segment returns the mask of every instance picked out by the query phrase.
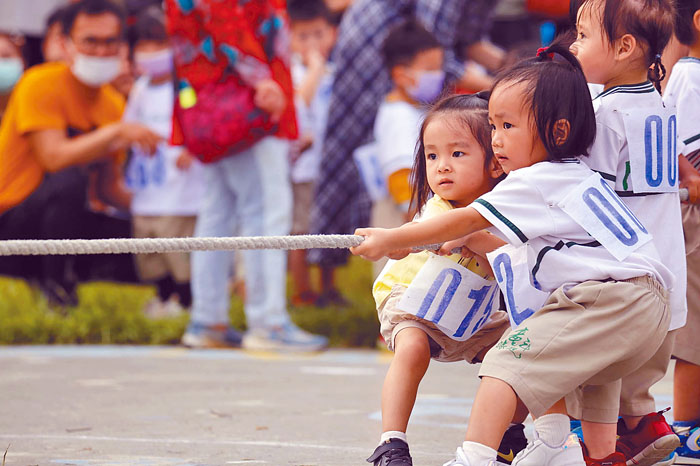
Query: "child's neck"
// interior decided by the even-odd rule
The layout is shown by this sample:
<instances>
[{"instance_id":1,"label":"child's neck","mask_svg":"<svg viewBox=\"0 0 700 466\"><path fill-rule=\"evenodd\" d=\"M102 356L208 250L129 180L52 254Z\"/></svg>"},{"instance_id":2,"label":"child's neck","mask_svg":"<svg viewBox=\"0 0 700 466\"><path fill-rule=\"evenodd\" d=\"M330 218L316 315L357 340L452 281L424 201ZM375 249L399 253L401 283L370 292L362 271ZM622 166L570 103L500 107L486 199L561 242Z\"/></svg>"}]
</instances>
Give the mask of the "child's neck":
<instances>
[{"instance_id":1,"label":"child's neck","mask_svg":"<svg viewBox=\"0 0 700 466\"><path fill-rule=\"evenodd\" d=\"M696 41L692 46L691 44L689 51L688 56L700 59L700 41Z\"/></svg>"},{"instance_id":2,"label":"child's neck","mask_svg":"<svg viewBox=\"0 0 700 466\"><path fill-rule=\"evenodd\" d=\"M419 105L417 101L416 101L406 92L402 89L398 87L395 87L387 94L386 99L387 102L405 102L415 106Z\"/></svg>"},{"instance_id":3,"label":"child's neck","mask_svg":"<svg viewBox=\"0 0 700 466\"><path fill-rule=\"evenodd\" d=\"M604 90L607 90L613 87L624 85L638 84L648 81L648 72L647 68L641 69L632 66L627 69L620 72L613 77L604 84Z\"/></svg>"},{"instance_id":4,"label":"child's neck","mask_svg":"<svg viewBox=\"0 0 700 466\"><path fill-rule=\"evenodd\" d=\"M149 80L149 84L155 86L163 84L172 81L172 75L170 74L164 74L164 75L156 77L151 77Z\"/></svg>"}]
</instances>

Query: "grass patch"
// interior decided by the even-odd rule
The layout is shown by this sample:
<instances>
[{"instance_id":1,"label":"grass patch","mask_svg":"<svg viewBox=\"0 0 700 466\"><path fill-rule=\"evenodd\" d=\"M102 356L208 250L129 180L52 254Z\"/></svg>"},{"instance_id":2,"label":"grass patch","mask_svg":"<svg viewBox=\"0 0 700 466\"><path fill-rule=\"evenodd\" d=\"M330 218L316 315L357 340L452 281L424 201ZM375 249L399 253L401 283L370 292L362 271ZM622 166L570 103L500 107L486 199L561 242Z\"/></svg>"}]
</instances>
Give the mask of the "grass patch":
<instances>
[{"instance_id":1,"label":"grass patch","mask_svg":"<svg viewBox=\"0 0 700 466\"><path fill-rule=\"evenodd\" d=\"M154 287L95 282L81 285L78 290L79 306L65 308L51 307L41 293L20 280L0 277L0 344L143 344L164 345L178 343L190 317L186 315L175 318L149 319L142 312L146 302L155 295ZM348 265L338 269L336 279L338 286L351 305L346 308L318 308L311 306L289 309L293 321L305 330L328 336L332 347L374 347L378 334L378 325L374 302L371 295L372 275L370 264L353 256ZM231 300L230 316L233 327L245 330L245 318L242 299L234 295ZM313 271L316 279L318 271Z\"/></svg>"}]
</instances>

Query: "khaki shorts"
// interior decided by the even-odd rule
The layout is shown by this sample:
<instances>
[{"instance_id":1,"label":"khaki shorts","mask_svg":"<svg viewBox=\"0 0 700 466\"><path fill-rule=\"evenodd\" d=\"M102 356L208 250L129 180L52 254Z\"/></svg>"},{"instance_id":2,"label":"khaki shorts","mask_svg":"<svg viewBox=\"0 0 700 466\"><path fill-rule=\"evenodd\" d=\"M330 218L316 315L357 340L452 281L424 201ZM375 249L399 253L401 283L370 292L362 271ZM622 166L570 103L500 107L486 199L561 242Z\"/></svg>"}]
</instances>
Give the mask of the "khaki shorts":
<instances>
[{"instance_id":1,"label":"khaki shorts","mask_svg":"<svg viewBox=\"0 0 700 466\"><path fill-rule=\"evenodd\" d=\"M397 306L406 290L405 286L395 285L392 289L390 294L379 307L378 314L381 327L381 334L390 350L394 351L395 336L402 330L409 327L418 328L424 331L429 337L432 358L442 362L452 362L464 360L470 363L480 362L476 356L493 346L511 326L506 312L498 311L493 313L489 322L468 340L464 341L453 340L441 331L431 322L417 317L409 313L399 310Z\"/></svg>"},{"instance_id":2,"label":"khaki shorts","mask_svg":"<svg viewBox=\"0 0 700 466\"><path fill-rule=\"evenodd\" d=\"M136 254L135 258L137 270L141 280L152 281L171 275L177 283L185 283L190 281L190 268L189 253L156 253L152 254ZM194 232L196 216L134 216L132 221L134 238L141 238L192 237Z\"/></svg>"},{"instance_id":3,"label":"khaki shorts","mask_svg":"<svg viewBox=\"0 0 700 466\"><path fill-rule=\"evenodd\" d=\"M673 351L674 358L681 359L700 366L700 319L700 206L682 204L683 221L685 236L687 267L687 295L688 311L686 325L678 330Z\"/></svg>"},{"instance_id":4,"label":"khaki shorts","mask_svg":"<svg viewBox=\"0 0 700 466\"><path fill-rule=\"evenodd\" d=\"M510 332L488 352L478 375L497 378L509 384L535 417L542 416L554 403L571 393L581 400L585 385L599 385L616 384L610 391L616 393L613 406L601 406L601 409L619 411L620 379L638 369L656 353L668 332L670 313L668 309L668 292L650 275L617 282L587 281L565 291L561 287L551 294L544 306L519 326Z\"/></svg>"},{"instance_id":5,"label":"khaki shorts","mask_svg":"<svg viewBox=\"0 0 700 466\"><path fill-rule=\"evenodd\" d=\"M312 182L307 182L303 183L292 183L293 205L292 227L291 234L298 235L308 234L310 230L310 214L313 204L315 184Z\"/></svg>"}]
</instances>

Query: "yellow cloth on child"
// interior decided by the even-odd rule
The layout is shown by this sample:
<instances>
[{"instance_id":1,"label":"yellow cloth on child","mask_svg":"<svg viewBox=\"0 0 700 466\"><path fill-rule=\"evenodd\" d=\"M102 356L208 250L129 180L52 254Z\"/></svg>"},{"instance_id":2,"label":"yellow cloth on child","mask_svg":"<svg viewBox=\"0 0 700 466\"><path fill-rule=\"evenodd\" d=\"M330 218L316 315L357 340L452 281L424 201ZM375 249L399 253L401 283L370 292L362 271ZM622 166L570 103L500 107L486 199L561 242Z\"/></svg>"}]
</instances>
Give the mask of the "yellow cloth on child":
<instances>
[{"instance_id":1,"label":"yellow cloth on child","mask_svg":"<svg viewBox=\"0 0 700 466\"><path fill-rule=\"evenodd\" d=\"M376 280L373 287L373 296L378 308L389 295L393 286L398 285L408 287L433 252L423 251L411 254L401 260L389 261ZM436 195L426 202L419 221L444 213L454 208L450 203ZM492 275L474 259L467 259L458 254L453 254L446 257L461 265L481 277L491 279Z\"/></svg>"}]
</instances>

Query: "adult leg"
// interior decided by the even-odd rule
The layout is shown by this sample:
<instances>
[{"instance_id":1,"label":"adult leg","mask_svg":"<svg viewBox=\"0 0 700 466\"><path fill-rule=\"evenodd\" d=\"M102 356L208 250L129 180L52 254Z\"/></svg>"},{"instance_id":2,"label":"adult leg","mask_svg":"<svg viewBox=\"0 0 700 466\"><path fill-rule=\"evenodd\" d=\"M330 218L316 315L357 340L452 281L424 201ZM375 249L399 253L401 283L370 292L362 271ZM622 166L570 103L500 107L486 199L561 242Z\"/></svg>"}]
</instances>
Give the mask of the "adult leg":
<instances>
[{"instance_id":1,"label":"adult leg","mask_svg":"<svg viewBox=\"0 0 700 466\"><path fill-rule=\"evenodd\" d=\"M227 251L195 251L191 255L192 278L192 293L193 303L191 317L191 322L201 325L210 326L228 324L229 297L227 283L230 275L231 253ZM233 234L236 214L236 196L228 185L228 177L233 176L235 156L241 158L242 154L225 158L218 162L204 166L204 179L207 187L195 228L195 237L223 237ZM245 174L238 172L239 178L246 178Z\"/></svg>"}]
</instances>

